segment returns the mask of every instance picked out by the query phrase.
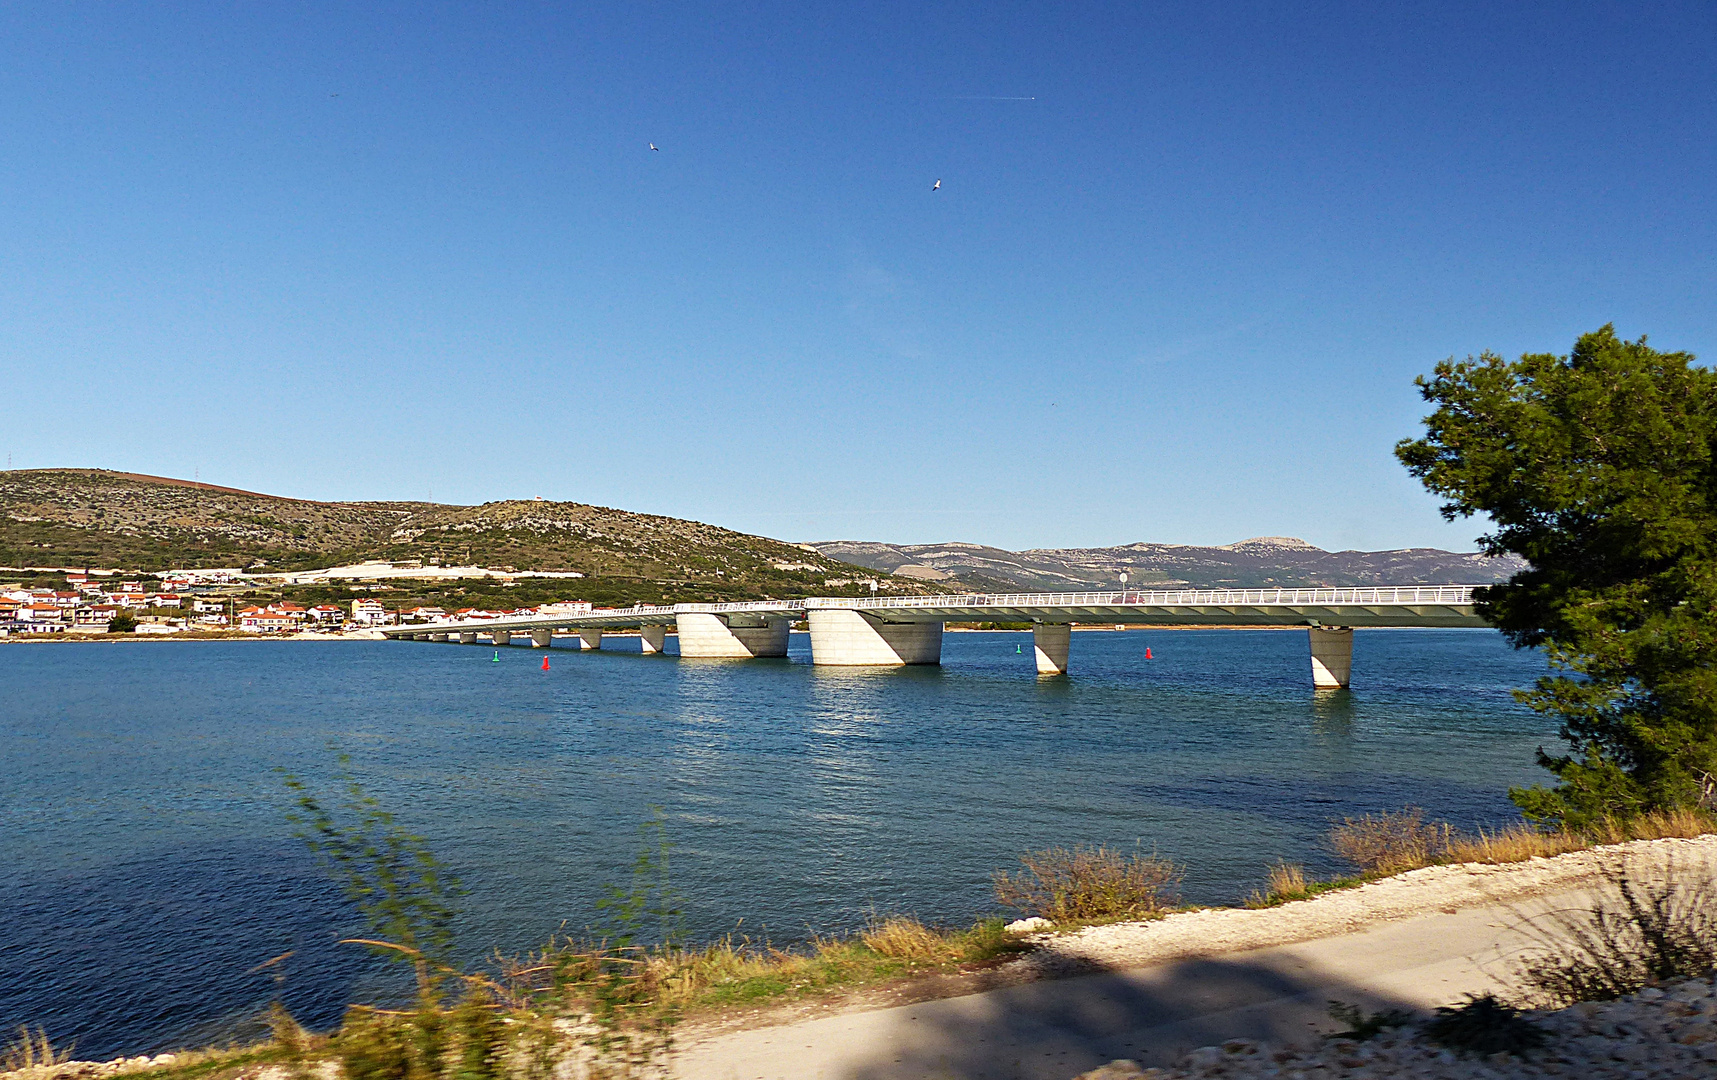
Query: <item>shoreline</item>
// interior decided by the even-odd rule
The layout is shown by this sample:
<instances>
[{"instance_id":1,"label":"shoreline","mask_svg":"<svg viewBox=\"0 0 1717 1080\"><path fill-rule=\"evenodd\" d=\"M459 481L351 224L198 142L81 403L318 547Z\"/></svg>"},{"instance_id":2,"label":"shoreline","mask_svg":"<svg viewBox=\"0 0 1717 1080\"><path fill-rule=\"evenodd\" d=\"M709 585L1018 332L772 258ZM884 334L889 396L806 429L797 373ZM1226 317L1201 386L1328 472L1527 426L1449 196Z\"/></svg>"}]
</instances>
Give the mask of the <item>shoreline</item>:
<instances>
[{"instance_id":1,"label":"shoreline","mask_svg":"<svg viewBox=\"0 0 1717 1080\"><path fill-rule=\"evenodd\" d=\"M1050 984L1098 974L1132 971L1185 961L1202 961L1334 939L1424 917L1502 908L1526 917L1520 906L1552 896L1577 894L1603 882L1605 874L1621 866L1655 876L1675 871L1717 874L1717 832L1696 837L1630 841L1504 863L1473 862L1427 866L1267 908L1205 907L1155 918L1022 934L1034 950L1013 960L972 969L929 973L805 998L751 1006L731 1006L692 1016L681 1029L683 1053L741 1033L985 994L1031 984ZM71 1061L2 1073L0 1080L87 1080L196 1067L201 1075L221 1068L211 1057L262 1053L262 1047L222 1049L207 1047L100 1061Z\"/></svg>"}]
</instances>

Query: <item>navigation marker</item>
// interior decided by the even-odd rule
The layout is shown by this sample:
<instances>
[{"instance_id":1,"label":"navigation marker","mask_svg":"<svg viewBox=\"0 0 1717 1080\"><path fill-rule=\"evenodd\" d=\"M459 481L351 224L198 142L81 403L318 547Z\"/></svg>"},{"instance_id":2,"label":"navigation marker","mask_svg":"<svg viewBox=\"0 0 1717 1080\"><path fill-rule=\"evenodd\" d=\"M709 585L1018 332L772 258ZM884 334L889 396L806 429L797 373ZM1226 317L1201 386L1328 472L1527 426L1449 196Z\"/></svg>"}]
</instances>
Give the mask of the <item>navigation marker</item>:
<instances>
[{"instance_id":1,"label":"navigation marker","mask_svg":"<svg viewBox=\"0 0 1717 1080\"><path fill-rule=\"evenodd\" d=\"M1148 660L1153 659L1152 653L1150 647L1147 646L1145 653L1145 658Z\"/></svg>"},{"instance_id":2,"label":"navigation marker","mask_svg":"<svg viewBox=\"0 0 1717 1080\"><path fill-rule=\"evenodd\" d=\"M541 670L546 671L550 671L550 665L548 657L545 655L542 662Z\"/></svg>"},{"instance_id":3,"label":"navigation marker","mask_svg":"<svg viewBox=\"0 0 1717 1080\"><path fill-rule=\"evenodd\" d=\"M494 654L491 662L499 662L499 654L497 649Z\"/></svg>"}]
</instances>

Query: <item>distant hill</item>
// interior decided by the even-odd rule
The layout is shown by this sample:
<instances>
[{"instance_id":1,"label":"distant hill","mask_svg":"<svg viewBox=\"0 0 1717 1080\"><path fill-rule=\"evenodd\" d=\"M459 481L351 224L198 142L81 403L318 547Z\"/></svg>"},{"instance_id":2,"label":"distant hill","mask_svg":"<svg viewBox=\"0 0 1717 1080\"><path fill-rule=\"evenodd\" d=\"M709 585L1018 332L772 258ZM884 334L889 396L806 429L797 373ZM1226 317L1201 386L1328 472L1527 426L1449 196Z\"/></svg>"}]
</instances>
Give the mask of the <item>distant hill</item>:
<instances>
[{"instance_id":1,"label":"distant hill","mask_svg":"<svg viewBox=\"0 0 1717 1080\"><path fill-rule=\"evenodd\" d=\"M1375 552L1349 551L1329 552L1294 538L1264 537L1216 547L1142 543L1103 548L1012 551L970 543L895 545L858 541L830 541L810 545L825 556L896 575L986 589L1055 591L1116 588L1121 570L1128 572L1130 585L1149 587L1279 587L1398 585L1437 583L1487 584L1504 581L1526 564L1521 560L1422 548Z\"/></svg>"},{"instance_id":2,"label":"distant hill","mask_svg":"<svg viewBox=\"0 0 1717 1080\"><path fill-rule=\"evenodd\" d=\"M580 571L588 575L719 586L718 593L788 597L844 591L839 582L874 573L800 546L691 521L568 502L502 501L467 507L418 502L320 502L279 497L160 477L95 470L56 469L0 471L0 565L120 567L145 570L266 564L270 570L305 569L372 559L414 559L500 568ZM898 579L890 584L905 591L923 591L922 585Z\"/></svg>"}]
</instances>

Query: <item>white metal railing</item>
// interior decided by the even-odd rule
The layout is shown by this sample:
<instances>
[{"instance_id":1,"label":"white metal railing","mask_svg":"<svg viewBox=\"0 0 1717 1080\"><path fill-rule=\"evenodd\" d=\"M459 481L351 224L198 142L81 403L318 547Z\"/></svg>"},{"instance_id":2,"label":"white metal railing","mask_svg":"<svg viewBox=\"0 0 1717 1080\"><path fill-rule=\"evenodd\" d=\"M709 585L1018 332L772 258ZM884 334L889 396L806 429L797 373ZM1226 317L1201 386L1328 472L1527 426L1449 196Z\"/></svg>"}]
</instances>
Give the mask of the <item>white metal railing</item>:
<instances>
[{"instance_id":1,"label":"white metal railing","mask_svg":"<svg viewBox=\"0 0 1717 1080\"><path fill-rule=\"evenodd\" d=\"M754 612L771 612L794 613L803 612L807 601L749 601L747 602L687 603L674 605L673 610L677 612L700 613Z\"/></svg>"},{"instance_id":2,"label":"white metal railing","mask_svg":"<svg viewBox=\"0 0 1717 1080\"><path fill-rule=\"evenodd\" d=\"M815 598L805 601L807 608L854 608L858 609L1196 607L1285 607L1471 605L1474 585L1429 585L1423 586L1353 588L1120 591L1063 593L973 594L880 598Z\"/></svg>"}]
</instances>

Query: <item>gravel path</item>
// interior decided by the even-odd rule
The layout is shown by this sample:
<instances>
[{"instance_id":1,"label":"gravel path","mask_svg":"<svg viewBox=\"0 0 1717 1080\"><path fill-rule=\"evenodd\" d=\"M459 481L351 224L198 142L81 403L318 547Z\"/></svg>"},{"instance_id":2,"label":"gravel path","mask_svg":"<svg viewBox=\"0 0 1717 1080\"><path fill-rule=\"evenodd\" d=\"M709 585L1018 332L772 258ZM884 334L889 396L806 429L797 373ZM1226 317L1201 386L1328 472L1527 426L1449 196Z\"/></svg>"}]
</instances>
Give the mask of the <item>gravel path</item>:
<instances>
[{"instance_id":1,"label":"gravel path","mask_svg":"<svg viewBox=\"0 0 1717 1080\"><path fill-rule=\"evenodd\" d=\"M1173 1067L1144 1069L1132 1061L1118 1061L1080 1075L1075 1080L1200 1080L1277 1077L1327 1080L1392 1077L1432 1080L1507 1080L1562 1076L1592 1080L1692 1080L1717 1076L1717 996L1711 979L1698 979L1611 1002L1587 1002L1559 1011L1524 1014L1550 1036L1547 1046L1520 1056L1499 1053L1483 1057L1462 1056L1429 1040L1414 1028L1395 1029L1364 1043L1337 1038L1299 1047L1278 1047L1241 1040L1194 1050Z\"/></svg>"}]
</instances>

